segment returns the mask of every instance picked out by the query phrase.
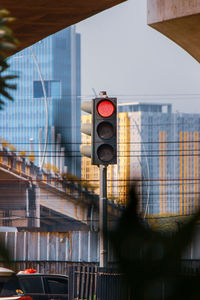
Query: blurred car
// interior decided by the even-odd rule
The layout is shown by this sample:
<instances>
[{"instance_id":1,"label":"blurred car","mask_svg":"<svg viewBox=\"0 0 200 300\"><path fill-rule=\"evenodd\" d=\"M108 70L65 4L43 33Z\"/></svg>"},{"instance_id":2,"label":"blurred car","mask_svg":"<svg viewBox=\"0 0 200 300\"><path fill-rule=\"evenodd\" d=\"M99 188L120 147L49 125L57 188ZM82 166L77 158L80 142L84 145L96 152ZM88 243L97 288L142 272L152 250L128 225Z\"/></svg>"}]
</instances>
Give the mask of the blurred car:
<instances>
[{"instance_id":1,"label":"blurred car","mask_svg":"<svg viewBox=\"0 0 200 300\"><path fill-rule=\"evenodd\" d=\"M68 300L68 277L64 275L50 274L39 274L36 270L32 269L27 269L16 274L13 270L8 269L0 267L0 299L9 300L21 299L22 300L42 300L46 299L51 300Z\"/></svg>"},{"instance_id":2,"label":"blurred car","mask_svg":"<svg viewBox=\"0 0 200 300\"><path fill-rule=\"evenodd\" d=\"M21 299L27 300L31 300L34 299L30 296L25 296L22 291L21 288L19 280L14 271L6 268L0 267L0 299L8 300Z\"/></svg>"},{"instance_id":3,"label":"blurred car","mask_svg":"<svg viewBox=\"0 0 200 300\"><path fill-rule=\"evenodd\" d=\"M42 300L46 299L53 300L68 300L68 277L64 275L50 274L41 274L37 273L37 271L33 269L27 269L24 271L22 271L17 274L17 277L19 281L21 290L23 291L25 297L26 296L30 296L33 300L37 300L41 299Z\"/></svg>"}]
</instances>

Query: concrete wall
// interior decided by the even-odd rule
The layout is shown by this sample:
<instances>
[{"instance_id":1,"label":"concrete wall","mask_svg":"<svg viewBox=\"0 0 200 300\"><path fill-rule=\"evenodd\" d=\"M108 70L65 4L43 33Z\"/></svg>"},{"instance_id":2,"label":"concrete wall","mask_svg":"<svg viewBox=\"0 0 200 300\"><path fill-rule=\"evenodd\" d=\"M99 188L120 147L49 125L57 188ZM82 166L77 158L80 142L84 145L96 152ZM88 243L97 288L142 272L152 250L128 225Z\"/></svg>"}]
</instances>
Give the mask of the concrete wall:
<instances>
[{"instance_id":1,"label":"concrete wall","mask_svg":"<svg viewBox=\"0 0 200 300\"><path fill-rule=\"evenodd\" d=\"M52 262L67 262L72 263L77 262L82 263L84 262L99 263L99 234L96 232L70 231L65 233L33 232L0 232L0 241L7 246L14 261L21 262L45 262L43 261ZM200 226L198 226L196 235L191 244L183 255L183 259L187 259L200 260ZM115 261L112 249L109 244L108 257L108 261L111 262Z\"/></svg>"},{"instance_id":2,"label":"concrete wall","mask_svg":"<svg viewBox=\"0 0 200 300\"><path fill-rule=\"evenodd\" d=\"M93 262L95 263L99 261L99 234L96 232L72 231L74 232L58 233L51 233L45 232L41 233L29 232L8 232L0 233L0 240L7 246L14 261L52 261L85 262ZM113 255L111 250L109 250L109 261L113 261Z\"/></svg>"},{"instance_id":3,"label":"concrete wall","mask_svg":"<svg viewBox=\"0 0 200 300\"><path fill-rule=\"evenodd\" d=\"M200 1L198 0L148 0L147 5L148 3L148 24L159 22L167 20L174 19L182 17L196 14L200 13Z\"/></svg>"}]
</instances>

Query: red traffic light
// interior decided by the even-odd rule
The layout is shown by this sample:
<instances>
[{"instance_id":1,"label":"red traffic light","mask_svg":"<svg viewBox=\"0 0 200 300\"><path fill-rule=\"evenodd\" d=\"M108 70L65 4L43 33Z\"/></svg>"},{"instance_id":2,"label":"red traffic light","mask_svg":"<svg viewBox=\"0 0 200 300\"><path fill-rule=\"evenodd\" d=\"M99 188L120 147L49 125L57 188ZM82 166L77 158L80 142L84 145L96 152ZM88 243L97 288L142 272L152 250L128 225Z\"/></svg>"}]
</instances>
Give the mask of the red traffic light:
<instances>
[{"instance_id":1,"label":"red traffic light","mask_svg":"<svg viewBox=\"0 0 200 300\"><path fill-rule=\"evenodd\" d=\"M108 117L112 116L115 111L115 107L113 103L111 101L107 100L103 100L99 102L97 106L97 110L98 114L102 117Z\"/></svg>"}]
</instances>

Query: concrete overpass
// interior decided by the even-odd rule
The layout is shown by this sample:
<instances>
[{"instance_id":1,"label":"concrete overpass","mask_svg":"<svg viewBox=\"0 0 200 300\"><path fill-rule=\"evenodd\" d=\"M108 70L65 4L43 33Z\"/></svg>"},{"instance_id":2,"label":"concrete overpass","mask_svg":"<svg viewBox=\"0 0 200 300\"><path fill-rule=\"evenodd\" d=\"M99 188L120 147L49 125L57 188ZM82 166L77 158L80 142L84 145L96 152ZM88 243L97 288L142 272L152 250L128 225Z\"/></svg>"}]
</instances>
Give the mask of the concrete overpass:
<instances>
[{"instance_id":1,"label":"concrete overpass","mask_svg":"<svg viewBox=\"0 0 200 300\"><path fill-rule=\"evenodd\" d=\"M15 37L19 39L20 44L16 52L21 50L56 32L69 26L79 22L104 10L112 7L127 0L100 0L96 1L92 0L36 0L22 0L18 1L12 0L1 0L1 7L9 10L12 16L17 20L10 25L13 27Z\"/></svg>"},{"instance_id":2,"label":"concrete overpass","mask_svg":"<svg viewBox=\"0 0 200 300\"><path fill-rule=\"evenodd\" d=\"M184 49L191 55L200 63L200 5L200 0L147 0L148 4L148 24L152 27L168 37Z\"/></svg>"},{"instance_id":3,"label":"concrete overpass","mask_svg":"<svg viewBox=\"0 0 200 300\"><path fill-rule=\"evenodd\" d=\"M16 17L16 21L11 24L13 28L15 35L19 40L20 44L18 48L15 52L19 51L48 36L66 27L81 21L102 11L127 0L101 0L97 1L91 0L60 0L56 1L52 0L24 0L17 1L9 0L1 0L1 7L8 9L13 17ZM182 47L196 59L200 62L200 29L199 25L200 17L200 0L147 0L148 6L148 24L152 27L165 35Z\"/></svg>"},{"instance_id":4,"label":"concrete overpass","mask_svg":"<svg viewBox=\"0 0 200 300\"><path fill-rule=\"evenodd\" d=\"M12 226L31 230L48 231L86 230L93 229L97 229L98 225L98 196L77 182L67 180L63 180L59 174L53 174L49 172L42 171L26 158L17 156L15 152L7 151L4 147L0 152L0 226ZM108 208L108 214L110 220L116 219L120 212L120 207L109 201Z\"/></svg>"}]
</instances>

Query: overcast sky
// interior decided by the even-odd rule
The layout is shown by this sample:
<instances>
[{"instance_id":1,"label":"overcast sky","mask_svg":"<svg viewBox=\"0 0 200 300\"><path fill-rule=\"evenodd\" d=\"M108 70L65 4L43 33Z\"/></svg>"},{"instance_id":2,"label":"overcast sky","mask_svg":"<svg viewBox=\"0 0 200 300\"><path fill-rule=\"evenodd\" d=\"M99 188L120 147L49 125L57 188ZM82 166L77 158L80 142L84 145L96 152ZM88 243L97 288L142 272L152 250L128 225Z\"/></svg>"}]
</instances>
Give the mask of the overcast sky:
<instances>
[{"instance_id":1,"label":"overcast sky","mask_svg":"<svg viewBox=\"0 0 200 300\"><path fill-rule=\"evenodd\" d=\"M174 103L174 111L177 110L181 112L196 112L200 113L200 64L181 48L164 36L147 25L147 17L146 0L128 0L128 1L94 16L77 24L76 28L77 32L81 33L82 48L81 52L82 66L82 94L85 98L93 96L92 87L98 92L101 90L106 90L110 96L117 96L120 101L147 101L170 102Z\"/></svg>"}]
</instances>

